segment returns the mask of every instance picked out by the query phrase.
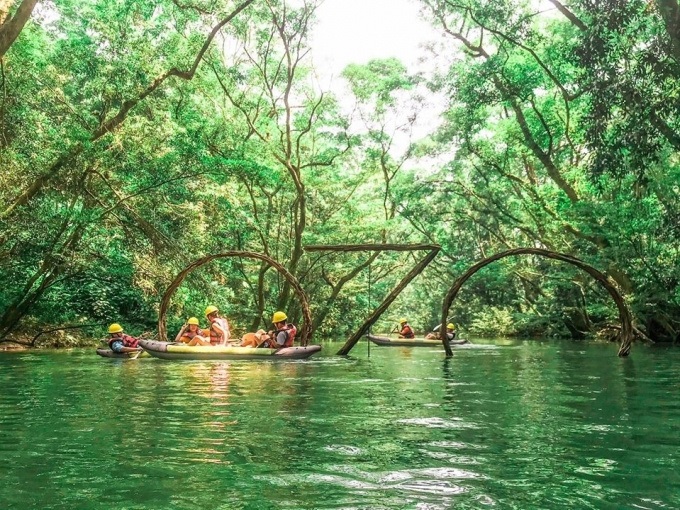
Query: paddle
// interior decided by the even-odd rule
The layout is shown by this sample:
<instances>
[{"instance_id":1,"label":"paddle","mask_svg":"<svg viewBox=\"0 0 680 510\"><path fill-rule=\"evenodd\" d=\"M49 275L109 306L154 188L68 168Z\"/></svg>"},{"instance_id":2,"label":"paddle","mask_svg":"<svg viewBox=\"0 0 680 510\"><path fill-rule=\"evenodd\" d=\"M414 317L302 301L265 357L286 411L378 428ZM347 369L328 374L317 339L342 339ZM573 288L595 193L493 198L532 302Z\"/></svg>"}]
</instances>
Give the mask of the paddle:
<instances>
[{"instance_id":1,"label":"paddle","mask_svg":"<svg viewBox=\"0 0 680 510\"><path fill-rule=\"evenodd\" d=\"M143 349L141 349L138 351L128 358L128 359L133 360L138 358L143 351L144 353Z\"/></svg>"},{"instance_id":2,"label":"paddle","mask_svg":"<svg viewBox=\"0 0 680 510\"><path fill-rule=\"evenodd\" d=\"M138 351L128 358L128 359L133 360L138 358L144 350L140 348ZM153 337L149 338L143 338L142 335L152 332L146 332L141 334L139 340L153 340L157 338L158 334L155 334Z\"/></svg>"}]
</instances>

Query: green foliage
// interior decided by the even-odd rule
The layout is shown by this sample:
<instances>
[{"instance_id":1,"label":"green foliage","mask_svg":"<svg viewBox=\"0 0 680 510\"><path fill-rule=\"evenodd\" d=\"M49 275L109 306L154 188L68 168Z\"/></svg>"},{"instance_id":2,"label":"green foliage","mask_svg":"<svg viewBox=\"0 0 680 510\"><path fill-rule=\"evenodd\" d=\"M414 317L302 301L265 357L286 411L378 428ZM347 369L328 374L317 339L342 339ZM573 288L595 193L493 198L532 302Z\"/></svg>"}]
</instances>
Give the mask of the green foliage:
<instances>
[{"instance_id":1,"label":"green foliage","mask_svg":"<svg viewBox=\"0 0 680 510\"><path fill-rule=\"evenodd\" d=\"M510 336L516 334L517 330L515 321L511 310L505 308L489 307L476 315L467 328L472 334L484 337L503 336Z\"/></svg>"},{"instance_id":2,"label":"green foliage","mask_svg":"<svg viewBox=\"0 0 680 510\"><path fill-rule=\"evenodd\" d=\"M680 325L680 201L678 39L652 4L639 1L573 2L569 18L558 11L539 16L536 3L514 0L457 3L421 0L437 29L446 28L449 43L439 56L449 61L430 77L414 74L395 57L349 65L342 74L352 97L339 97L318 88L307 45L318 3L254 2L220 30L189 80L187 74L212 29L239 4L229 1L153 1L60 0L43 6L5 56L0 77L0 242L0 342L21 328L32 330L48 324L122 321L135 331L154 330L161 295L180 270L202 256L236 249L264 253L281 262L301 283L311 302L317 334L348 336L419 259L419 254L306 253L307 244L437 243L443 248L438 258L406 289L374 328L390 330L399 316L407 316L420 333L439 324L442 299L456 278L481 259L510 248L532 246L574 255L606 273L623 290L639 327L657 339L675 339ZM449 314L464 332L480 335L586 336L617 318L609 295L573 267L522 256L489 265L466 282ZM170 331L214 302L229 316L237 333L267 325L272 312L283 307L296 322L302 314L290 288L275 271L253 260L221 259L192 272L174 295L168 316ZM436 106L435 96L446 100L438 125L422 113Z\"/></svg>"},{"instance_id":3,"label":"green foliage","mask_svg":"<svg viewBox=\"0 0 680 510\"><path fill-rule=\"evenodd\" d=\"M349 81L352 92L359 101L364 102L374 100L379 111L395 105L394 93L400 91L411 90L417 82L417 78L408 75L406 67L396 58L378 60L371 60L366 65L350 64L343 71L342 76Z\"/></svg>"}]
</instances>

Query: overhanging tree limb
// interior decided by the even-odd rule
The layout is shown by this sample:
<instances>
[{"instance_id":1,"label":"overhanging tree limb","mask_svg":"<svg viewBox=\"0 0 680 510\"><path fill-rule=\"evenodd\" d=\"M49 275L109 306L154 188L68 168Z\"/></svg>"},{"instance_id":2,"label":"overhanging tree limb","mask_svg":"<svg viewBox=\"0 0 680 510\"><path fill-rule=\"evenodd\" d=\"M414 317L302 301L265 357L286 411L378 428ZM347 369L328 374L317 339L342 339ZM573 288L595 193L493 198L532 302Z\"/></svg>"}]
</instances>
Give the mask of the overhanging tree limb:
<instances>
[{"instance_id":1,"label":"overhanging tree limb","mask_svg":"<svg viewBox=\"0 0 680 510\"><path fill-rule=\"evenodd\" d=\"M465 282L480 269L496 261L509 256L522 255L537 255L569 263L588 273L606 289L616 303L621 323L620 344L618 355L622 357L629 356L633 335L632 318L629 310L623 298L614 284L603 273L575 257L568 255L538 248L517 248L495 254L476 263L455 281L446 296L442 305L442 323L446 323L450 307ZM452 352L445 334L442 339L447 355L451 356Z\"/></svg>"},{"instance_id":2,"label":"overhanging tree limb","mask_svg":"<svg viewBox=\"0 0 680 510\"><path fill-rule=\"evenodd\" d=\"M440 251L440 246L428 253L395 287L369 317L351 337L346 342L337 354L342 355L347 355L360 339L387 309L409 283L424 270Z\"/></svg>"},{"instance_id":3,"label":"overhanging tree limb","mask_svg":"<svg viewBox=\"0 0 680 510\"><path fill-rule=\"evenodd\" d=\"M166 315L172 297L177 289L188 275L197 268L216 259L235 257L241 257L255 259L259 260L273 267L289 282L300 302L304 319L304 322L300 329L300 341L302 345L306 346L311 335L312 322L309 304L305 294L297 279L275 260L265 255L253 252L243 251L229 251L221 253L209 255L196 260L182 270L175 278L168 287L165 292L160 303L158 324L159 336L160 340L167 341Z\"/></svg>"},{"instance_id":4,"label":"overhanging tree limb","mask_svg":"<svg viewBox=\"0 0 680 510\"><path fill-rule=\"evenodd\" d=\"M559 12L563 14L569 21L582 31L587 31L587 26L572 12L564 5L557 0L547 0L551 3L557 8Z\"/></svg>"},{"instance_id":5,"label":"overhanging tree limb","mask_svg":"<svg viewBox=\"0 0 680 510\"><path fill-rule=\"evenodd\" d=\"M675 59L680 65L680 7L677 0L657 0L657 6L665 24L666 30L671 42L672 52Z\"/></svg>"},{"instance_id":6,"label":"overhanging tree limb","mask_svg":"<svg viewBox=\"0 0 680 510\"><path fill-rule=\"evenodd\" d=\"M571 202L575 203L579 201L579 197L574 188L565 179L549 153L544 150L537 141L531 130L530 126L516 95L511 86L501 75L491 75L491 80L503 99L509 103L514 113L524 139L525 144L543 165L549 177L568 197ZM443 15L431 6L447 34L461 42L471 51L487 60L491 60L491 56L484 48L481 43L475 44L465 35L459 31L457 32L451 29ZM465 7L466 11L470 12L469 8Z\"/></svg>"}]
</instances>

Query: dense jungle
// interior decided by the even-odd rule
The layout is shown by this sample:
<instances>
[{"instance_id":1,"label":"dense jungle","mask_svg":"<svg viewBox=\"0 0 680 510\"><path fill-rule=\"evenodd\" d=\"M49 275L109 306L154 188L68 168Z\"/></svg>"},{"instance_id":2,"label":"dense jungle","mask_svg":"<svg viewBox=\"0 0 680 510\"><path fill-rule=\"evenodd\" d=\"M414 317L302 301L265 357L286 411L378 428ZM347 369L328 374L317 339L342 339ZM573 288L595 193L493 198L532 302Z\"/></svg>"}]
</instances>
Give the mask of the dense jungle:
<instances>
[{"instance_id":1,"label":"dense jungle","mask_svg":"<svg viewBox=\"0 0 680 510\"><path fill-rule=\"evenodd\" d=\"M440 322L442 300L454 281L474 263L508 249L539 248L573 256L606 274L625 298L640 337L663 343L680 341L680 8L677 0L543 0L418 0L420 15L431 25L432 43L422 47L421 69L410 68L398 57L366 60L360 53L340 74L328 77L316 66L313 42L321 0L0 0L0 345L75 345L102 335L108 322L121 322L133 333L156 331L161 297L176 275L199 257L236 250L265 254L283 265L300 283L311 305L314 337L342 338L352 333L423 256L422 252L305 251L311 245L436 244L442 248L432 262L404 289L376 327L387 331L404 315L418 331L429 331ZM609 295L591 276L568 264L531 255L505 258L483 268L467 281L450 310L450 318L468 335L591 339L615 331L619 315ZM191 272L174 295L167 315L169 331L214 303L241 333L266 326L274 310L286 310L293 321L301 321L302 311L290 284L262 259L220 258Z\"/></svg>"}]
</instances>

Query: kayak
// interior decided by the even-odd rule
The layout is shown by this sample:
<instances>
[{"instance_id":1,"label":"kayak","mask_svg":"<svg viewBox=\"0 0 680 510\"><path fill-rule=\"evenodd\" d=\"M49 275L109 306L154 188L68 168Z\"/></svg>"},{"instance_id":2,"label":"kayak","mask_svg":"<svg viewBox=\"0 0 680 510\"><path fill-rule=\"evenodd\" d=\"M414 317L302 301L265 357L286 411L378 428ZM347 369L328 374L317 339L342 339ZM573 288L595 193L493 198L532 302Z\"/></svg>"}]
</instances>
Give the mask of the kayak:
<instances>
[{"instance_id":1,"label":"kayak","mask_svg":"<svg viewBox=\"0 0 680 510\"><path fill-rule=\"evenodd\" d=\"M100 356L110 358L127 359L131 358L150 357L150 356L147 352L143 351L138 355L134 352L124 353L119 353L115 352L110 349L98 348L95 352Z\"/></svg>"},{"instance_id":2,"label":"kayak","mask_svg":"<svg viewBox=\"0 0 680 510\"><path fill-rule=\"evenodd\" d=\"M189 346L185 344L147 340L140 340L139 345L152 356L163 359L174 360L268 360L295 359L305 359L320 351L321 345L297 346L278 349L231 346Z\"/></svg>"},{"instance_id":3,"label":"kayak","mask_svg":"<svg viewBox=\"0 0 680 510\"><path fill-rule=\"evenodd\" d=\"M404 347L408 346L413 347L424 347L443 346L441 339L430 339L422 337L417 337L412 339L402 338L392 338L368 334L367 336L370 341L377 345L384 346L399 346ZM461 345L469 343L467 339L461 339L463 338L450 341L450 345Z\"/></svg>"}]
</instances>

